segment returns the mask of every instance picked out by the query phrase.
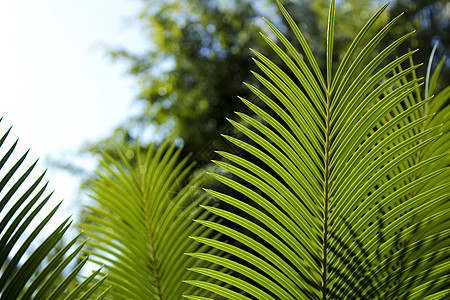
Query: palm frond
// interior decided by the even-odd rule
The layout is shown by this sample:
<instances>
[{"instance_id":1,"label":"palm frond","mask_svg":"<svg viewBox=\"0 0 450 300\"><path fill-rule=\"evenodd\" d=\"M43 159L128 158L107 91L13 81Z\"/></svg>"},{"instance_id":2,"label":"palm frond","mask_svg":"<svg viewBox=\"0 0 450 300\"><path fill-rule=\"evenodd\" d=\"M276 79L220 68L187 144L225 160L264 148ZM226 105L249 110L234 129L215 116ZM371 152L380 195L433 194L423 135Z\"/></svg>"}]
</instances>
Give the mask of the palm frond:
<instances>
[{"instance_id":1,"label":"palm frond","mask_svg":"<svg viewBox=\"0 0 450 300\"><path fill-rule=\"evenodd\" d=\"M135 160L131 161L119 150L121 160L117 161L105 154L103 165L106 171L100 175L92 184L92 197L98 205L88 206L87 221L82 225L90 239L88 243L94 249L90 259L94 262L104 265L108 275L108 281L112 286L110 294L116 299L179 299L185 291L189 294L203 296L204 290L197 295L192 286L183 283L183 280L198 278L197 274L185 271L189 267L195 265L206 265L199 260L184 255L185 252L195 252L198 248L198 244L192 243L188 236L193 235L198 236L207 235L212 231L191 220L210 220L210 214L198 206L207 202L206 196L199 188L200 176L188 179L193 165L187 165L188 158L179 159L181 148L176 148L175 144L169 145L167 141L157 148L153 143L145 154L138 146Z\"/></svg>"},{"instance_id":2,"label":"palm frond","mask_svg":"<svg viewBox=\"0 0 450 300\"><path fill-rule=\"evenodd\" d=\"M448 282L450 234L449 180L448 97L448 88L433 98L422 98L422 78L416 78L415 69L420 66L412 63L413 50L391 60L391 55L412 33L400 37L378 53L373 51L401 16L395 18L373 36L369 37L370 30L387 7L383 6L364 26L349 47L334 75L332 68L335 1L331 1L327 38L326 81L318 69L317 63L299 29L286 10L278 3L283 14L296 36L309 64L303 61L302 54L272 24L268 23L286 51L268 38L263 37L286 66L276 66L267 56L255 51L255 61L263 74L254 73L262 88L247 85L260 101L255 103L241 98L254 115L239 113L240 122L230 120L231 124L247 138L224 137L251 155L251 159L220 151L224 159L215 163L240 180L219 174L211 174L217 180L233 189L239 197L208 190L211 195L242 212L238 213L206 205L206 210L248 231L241 232L232 227L205 220L197 222L233 240L239 247L206 237L194 238L198 242L228 253L230 257L198 252L189 255L222 266L231 271L227 276L201 267L190 269L220 282L190 281L195 286L231 299L439 299L449 294ZM430 84L431 91L437 79L436 74Z\"/></svg>"},{"instance_id":3,"label":"palm frond","mask_svg":"<svg viewBox=\"0 0 450 300\"><path fill-rule=\"evenodd\" d=\"M60 299L72 292L73 296L81 297L86 293L82 288L75 292L68 289L69 284L74 285L76 277L86 261L83 261L77 265L74 272L64 277L63 270L79 256L83 243L75 249L71 250L79 237L76 237L66 244L54 256L50 252L56 250L71 222L69 218L65 220L41 242L38 237L44 234L43 230L55 214L60 204L55 207L41 220L40 214L50 198L51 194L43 196L48 183L42 184L45 172L30 183L30 175L37 163L35 162L25 170L23 170L28 151L15 162L17 140L5 152L0 162L0 169L11 164L12 166L7 170L2 170L3 174L0 184L0 191L6 190L0 201L0 299L29 299L33 297L37 299ZM11 128L0 138L0 149L3 150ZM92 282L93 277L78 284L86 286ZM42 266L48 257L52 258L46 266ZM92 286L91 288L94 292L98 286ZM40 241L38 248L33 249Z\"/></svg>"}]
</instances>

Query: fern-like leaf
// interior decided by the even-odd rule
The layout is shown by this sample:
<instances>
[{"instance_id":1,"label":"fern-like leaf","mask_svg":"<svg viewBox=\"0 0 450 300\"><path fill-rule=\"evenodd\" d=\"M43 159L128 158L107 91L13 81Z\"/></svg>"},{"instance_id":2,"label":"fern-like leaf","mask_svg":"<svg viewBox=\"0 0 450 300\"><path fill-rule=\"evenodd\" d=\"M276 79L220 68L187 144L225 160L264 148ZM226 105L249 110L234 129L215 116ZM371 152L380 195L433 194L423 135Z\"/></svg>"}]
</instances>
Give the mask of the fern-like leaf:
<instances>
[{"instance_id":1,"label":"fern-like leaf","mask_svg":"<svg viewBox=\"0 0 450 300\"><path fill-rule=\"evenodd\" d=\"M195 273L187 272L187 268L197 264L204 265L201 261L184 255L184 253L198 251L198 245L189 239L190 235L202 236L212 231L191 220L210 220L210 214L198 206L206 203L206 197L199 187L201 177L189 178L192 165L187 165L188 157L179 161L181 148L177 149L175 144L170 145L166 142L157 148L153 143L145 153L138 147L135 160L131 161L119 150L120 160L116 160L106 154L103 163L105 171L91 185L92 197L98 205L88 206L87 221L82 225L90 239L88 243L92 248L91 260L99 264L103 263L108 274L108 281L112 286L110 293L115 299L181 299L183 292L196 295L194 287L183 283L183 280L200 278ZM206 293L201 291L199 297Z\"/></svg>"},{"instance_id":2,"label":"fern-like leaf","mask_svg":"<svg viewBox=\"0 0 450 300\"><path fill-rule=\"evenodd\" d=\"M51 220L61 203L55 207L46 215L39 218L51 195L43 196L47 185L42 183L45 172L30 182L30 175L38 162L35 162L24 171L23 167L28 151L15 161L17 141L4 151L4 154L0 161L0 170L11 164L8 170L2 170L2 177L0 181L0 192L4 192L0 201L0 299L70 299L69 293L76 297L83 297L87 290L74 288L70 291L69 284L73 287L76 283L76 277L86 261L86 259L77 264L73 272L64 277L63 271L69 264L74 262L85 244L83 243L73 250L72 249L78 238L77 236L68 243L63 245L56 254L50 254L57 249L71 223L69 219L65 220L46 237L42 235L49 231L44 230ZM0 138L0 150L4 150L11 128ZM83 281L79 285L87 286L93 282L94 276ZM89 287L93 293L99 286L94 285ZM38 237L44 238L38 247ZM47 258L51 258L47 265L43 266Z\"/></svg>"},{"instance_id":3,"label":"fern-like leaf","mask_svg":"<svg viewBox=\"0 0 450 300\"><path fill-rule=\"evenodd\" d=\"M209 190L212 196L240 210L240 214L214 207L205 207L208 211L237 225L230 227L209 221L199 221L205 226L233 239L239 247L206 237L196 238L198 242L229 254L229 258L203 253L191 255L230 269L231 275L224 276L197 267L192 270L220 281L230 287L225 289L220 283L194 282L196 286L230 299L441 299L448 295L450 231L449 222L448 121L448 88L434 98L422 99L422 79L416 79L415 70L420 65L408 64L415 50L389 61L391 55L412 33L400 37L378 53L373 53L376 47L401 16L394 19L371 38L368 34L388 5L383 6L364 26L351 44L336 71L332 70L335 1L331 1L327 38L326 77L318 71L317 63L298 27L280 3L281 12L297 37L302 50L298 50L272 24L267 22L283 46L263 37L286 65L278 67L264 54L254 51L261 73L254 72L260 87L248 86L261 101L253 102L241 98L253 114L238 113L241 121L230 121L247 139L225 136L228 140L248 153L251 159L220 151L224 159L215 163L240 180L217 174L211 174L219 181L235 190L241 198ZM234 228L246 228L246 233Z\"/></svg>"}]
</instances>

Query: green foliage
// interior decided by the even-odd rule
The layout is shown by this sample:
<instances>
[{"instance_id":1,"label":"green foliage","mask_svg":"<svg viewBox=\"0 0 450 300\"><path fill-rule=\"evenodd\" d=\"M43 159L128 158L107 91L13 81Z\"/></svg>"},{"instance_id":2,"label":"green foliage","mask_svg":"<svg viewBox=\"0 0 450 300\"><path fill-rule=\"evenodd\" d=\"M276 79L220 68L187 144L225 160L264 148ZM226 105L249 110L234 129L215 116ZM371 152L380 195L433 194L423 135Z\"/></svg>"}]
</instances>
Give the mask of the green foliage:
<instances>
[{"instance_id":1,"label":"green foliage","mask_svg":"<svg viewBox=\"0 0 450 300\"><path fill-rule=\"evenodd\" d=\"M190 253L192 257L215 263L230 271L226 273L198 266L190 270L222 282L218 284L200 280L187 280L190 284L231 299L442 299L449 296L449 200L448 109L445 105L449 98L448 88L434 98L422 99L420 88L422 80L416 78L415 69L419 66L412 63L412 51L390 60L391 54L409 38L410 33L405 34L377 53L373 51L400 18L395 18L377 33L370 35L387 5L383 6L362 28L339 63L337 70L333 68L335 4L332 0L328 19L326 57L326 76L322 75L318 64L300 30L284 8L279 7L301 46L302 54L273 25L269 25L282 44L283 48L264 36L266 41L288 68L289 73L256 50L256 63L264 75L253 73L259 82L258 86L247 85L259 99L259 103L241 99L253 114L237 113L241 122L230 120L231 124L251 141L225 136L231 142L251 155L251 159L225 152L220 152L224 159L215 163L243 181L218 174L212 176L238 193L240 198L208 189L210 195L238 209L238 213L215 207L205 207L208 211L247 230L235 230L236 226L203 220L197 222L238 242L240 247L212 238L194 237L195 241L227 253L229 257L201 251ZM266 87L270 95L261 91L258 87ZM437 76L433 76L430 85L434 87Z\"/></svg>"},{"instance_id":2,"label":"green foliage","mask_svg":"<svg viewBox=\"0 0 450 300\"><path fill-rule=\"evenodd\" d=\"M439 43L436 53L437 57L447 57L445 63L446 67L442 71L439 84L439 91L450 83L450 62L448 58L450 57L450 20L449 15L450 5L448 1L436 0L394 0L390 6L390 11L392 15L405 14L399 21L397 26L388 34L388 41L391 41L397 37L411 31L416 30L415 34L406 42L405 47L413 49L417 48L421 50L415 56L417 61L426 62L434 44ZM421 70L421 76L425 76L425 71Z\"/></svg>"},{"instance_id":3,"label":"green foliage","mask_svg":"<svg viewBox=\"0 0 450 300\"><path fill-rule=\"evenodd\" d=\"M67 289L69 285L74 285L79 271L87 261L87 257L77 264L73 271L66 276L62 273L65 268L76 259L84 245L84 242L71 251L78 237L76 237L66 244L60 245L64 234L70 226L70 220L66 219L33 250L44 228L57 211L59 204L41 219L40 214L52 194L43 197L47 184L41 184L45 172L30 183L30 176L37 162L35 162L24 171L22 166L29 151L22 155L17 161L13 162L17 140L10 148L5 150L0 163L0 169L11 164L10 169L5 171L0 182L0 191L6 190L0 201L0 299L62 299L87 299L102 283L104 278L99 280L94 285L90 284L97 273L77 285L71 290ZM10 129L0 138L0 148L3 151ZM50 255L50 259L44 267L42 265L53 249L55 254Z\"/></svg>"},{"instance_id":4,"label":"green foliage","mask_svg":"<svg viewBox=\"0 0 450 300\"><path fill-rule=\"evenodd\" d=\"M149 46L143 53L135 53L125 48L110 50L111 58L127 63L129 75L136 79L139 90L138 98L143 110L133 116L106 139L90 145L86 148L92 152L106 151L114 157L116 153L111 144L117 145L124 153L129 148L134 149L137 135L142 140L152 132L151 137L161 139L171 134L181 139L184 143L184 153L193 153L198 167L208 164L215 156L213 149L226 147L219 134L231 129L225 118L237 110L242 112L246 106L235 101L236 95L246 98L252 97L251 93L242 85L242 81L253 83L255 79L247 72L254 67L248 47L262 51L270 50L268 46L260 37L259 32L270 33L269 29L260 18L261 13L274 18L290 39L290 33L274 2L270 0L186 0L174 1L160 0L144 1L138 20L149 40ZM305 36L310 42L311 48L318 57L325 54L324 41L326 30L328 0L311 1L307 0L285 1L291 11L301 23ZM346 0L344 4L336 8L341 20L336 35L334 57L340 59L347 45L360 27L374 9L373 0ZM387 18L374 25L374 30L379 29ZM320 69L324 70L325 65L319 64Z\"/></svg>"},{"instance_id":5,"label":"green foliage","mask_svg":"<svg viewBox=\"0 0 450 300\"><path fill-rule=\"evenodd\" d=\"M185 142L185 153L193 153L199 167L216 157L211 149L225 147L218 134L231 128L225 119L235 111L244 111L245 105L234 102L235 94L250 100L252 94L241 85L242 80L253 84L254 80L247 71L255 67L250 59L249 46L263 53L269 49L259 37L258 32L268 33L268 29L258 16L262 14L269 16L288 39L294 41L294 37L272 0L142 0L143 9L136 18L149 42L149 47L141 53L136 53L124 47L110 50L111 58L128 64L128 74L135 79L139 89L138 98L142 106L142 111L131 117L113 132L109 138L87 146L85 150L95 153L106 150L114 156L115 149L109 145L116 145L125 152L127 148L134 148L136 136L164 137L173 134ZM406 41L403 47L422 50L414 56L425 63L435 40L440 42L437 55L441 57L448 53L450 37L448 17L448 4L441 0L393 0L387 12L370 29L375 32L385 25L390 16L396 16L404 11L403 16L380 44L380 49L387 46L398 37L416 29L416 34ZM325 45L329 0L286 0L282 2L296 20L316 57L326 57ZM337 18L333 53L334 69L343 57L349 44L368 18L385 0L344 0L338 2L336 9ZM448 84L448 59L438 89ZM326 70L325 60L321 59L317 63L322 71ZM397 49L391 56L400 55ZM282 64L275 62L286 72ZM426 74L418 70L420 77Z\"/></svg>"},{"instance_id":6,"label":"green foliage","mask_svg":"<svg viewBox=\"0 0 450 300\"><path fill-rule=\"evenodd\" d=\"M179 161L181 149L176 149L175 144L169 146L166 142L155 151L155 144L151 145L148 151L142 152L138 146L136 153L128 152L128 157L119 151L120 161L116 160L106 154L103 163L105 170L91 185L92 196L99 205L88 207L89 213L85 215L87 221L82 226L90 239L88 243L93 249L91 260L101 265L104 264L108 277L108 281L112 286L110 294L115 299L180 299L183 293L196 294L194 288L181 281L200 277L185 271L187 267L198 265L195 259L184 255L185 252L197 251L199 247L187 238L191 235L207 235L212 231L192 222L193 219L212 221L209 212L199 209L199 205L205 204L205 194L199 194L200 177L188 178L193 165L187 166L188 157ZM136 155L134 165L130 164L130 157ZM198 291L200 295L208 295L207 292Z\"/></svg>"},{"instance_id":7,"label":"green foliage","mask_svg":"<svg viewBox=\"0 0 450 300\"><path fill-rule=\"evenodd\" d=\"M143 106L142 112L131 118L123 128L119 128L109 140L93 145L90 150L94 152L100 147L115 152L110 146L111 141L122 148L135 147L136 132L139 132L141 141L148 129L155 130L154 136L166 137L170 134L181 137L185 144L185 153L199 154L207 142L217 139L218 133L228 126L224 116L231 114L236 107L234 100L237 94L247 96L248 92L242 85L242 81L248 77L248 70L251 66L251 54L247 51L249 47L257 47L262 44L258 39L260 27L255 21L258 14L250 1L222 1L198 0L166 1L142 1L145 6L140 15L139 19L146 35L151 37L151 46L143 53L133 53L125 49L115 49L110 52L112 57L126 62L129 66L129 74L136 78L139 88L138 98ZM209 163L209 157L196 161Z\"/></svg>"},{"instance_id":8,"label":"green foliage","mask_svg":"<svg viewBox=\"0 0 450 300\"><path fill-rule=\"evenodd\" d=\"M450 222L449 189L449 112L450 86L430 98L438 89L438 78L447 60L440 60L434 73L427 75L424 93L412 57L416 51L398 52L410 39L411 32L391 40L401 17L386 22L387 3L375 13L350 42L348 34L359 26L359 18L350 19L354 13L335 20L335 14L350 9L359 10L371 1L361 1L351 6L331 4L326 17L322 16L325 1L316 1L305 11L293 11L307 17L312 11L319 17L305 35L279 2L282 19L275 25L266 21L272 32L264 32L260 43L254 44L254 31L261 26L253 20L257 10L249 0L228 2L197 0L153 2L142 18L150 23L157 47L144 60L125 51L112 53L132 61L131 72L143 81L141 98L151 105L141 118L175 130L191 149L196 149L223 128L220 116L238 108L239 121L229 120L237 135L223 135L240 152L218 151L223 159L214 161L220 170L210 175L229 190L207 189L211 200L200 189L204 174L195 172L181 148L167 142L143 148L125 131L125 143L136 142L135 150L122 151L124 139L118 137L119 149L107 151L97 178L90 185L94 205L89 207L82 225L90 239L91 261L105 266L77 285L76 276L89 258L83 258L67 276L63 271L83 250L85 243L75 246L78 236L66 244L60 242L70 223L69 219L62 222L33 252L30 248L57 210L57 206L34 227L33 222L51 196L43 197L46 185L40 186L44 173L17 198L36 163L19 175L26 153L0 179L0 191L8 187L0 202L0 299L58 299L82 299L111 297L117 299L221 299L442 299L450 296L449 279ZM251 55L240 56L240 48L256 44L255 61L261 72L253 72L256 84L245 83L249 91L242 90L237 83L246 76ZM0 162L0 170L11 160L17 141L6 151ZM307 42L316 32L327 41L325 45ZM237 92L242 102L237 107L228 100ZM150 62L168 70L156 76ZM106 279L112 289L98 290ZM0 139L1 148L10 131Z\"/></svg>"}]
</instances>

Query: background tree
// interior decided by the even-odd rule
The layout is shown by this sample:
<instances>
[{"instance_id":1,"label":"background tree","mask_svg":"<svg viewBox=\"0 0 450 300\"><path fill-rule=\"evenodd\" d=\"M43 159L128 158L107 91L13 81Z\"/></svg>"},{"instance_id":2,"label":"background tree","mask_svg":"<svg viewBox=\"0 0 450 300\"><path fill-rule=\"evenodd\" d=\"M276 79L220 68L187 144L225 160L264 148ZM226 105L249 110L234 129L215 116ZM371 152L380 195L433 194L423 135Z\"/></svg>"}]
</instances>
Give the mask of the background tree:
<instances>
[{"instance_id":1,"label":"background tree","mask_svg":"<svg viewBox=\"0 0 450 300\"><path fill-rule=\"evenodd\" d=\"M148 50L139 54L130 52L125 48L109 50L112 60L126 61L129 65L128 74L136 78L139 88L138 101L142 103L142 113L131 117L107 139L86 146L85 150L95 153L105 150L114 156L115 150L109 145L114 144L124 148L134 148L137 135L144 142L149 135L153 139L161 139L171 134L178 138L186 153L194 153L193 158L202 165L209 162L214 156L212 149L222 148L224 144L218 135L231 129L226 120L234 111L245 109L235 96L252 97L242 82L255 82L248 70L255 69L255 65L250 58L252 54L249 48L264 51L268 46L257 32L269 33L269 29L262 19L263 15L272 20L290 37L287 27L276 8L274 1L266 0L257 1L243 0L226 1L214 0L143 1L143 8L138 17L144 32L151 42ZM306 38L310 41L312 50L318 57L325 56L324 36L326 27L328 0L311 1L310 0L283 1L303 30ZM340 18L339 27L336 31L335 57L341 56L350 41L381 1L366 0L362 1L348 0L340 3L337 8L337 14ZM385 24L386 17L374 30Z\"/></svg>"},{"instance_id":2,"label":"background tree","mask_svg":"<svg viewBox=\"0 0 450 300\"><path fill-rule=\"evenodd\" d=\"M125 149L135 147L136 136L140 136L141 142L161 139L171 134L184 144L185 153L194 153L193 158L202 165L209 162L214 156L212 149L224 147L219 135L231 129L225 120L233 111L245 109L235 96L250 97L250 93L241 82L255 82L249 71L255 67L251 60L250 47L262 51L268 48L258 32L269 33L268 27L261 18L262 14L273 21L290 38L290 34L273 1L269 0L183 0L179 1L161 0L153 1L143 0L143 8L137 17L149 42L149 47L144 53L132 53L126 47L108 51L113 60L128 62L128 75L135 77L139 88L137 99L142 105L142 113L132 116L112 133L109 138L87 145L84 150L93 153L105 150L114 156L115 150L109 145L114 144ZM450 5L445 1L431 0L393 0L388 9L391 16L405 13L395 28L381 43L380 49L388 45L395 37L417 29L416 33L404 48L421 48L415 56L416 61L427 62L434 42L439 41L436 57L448 56L450 35L449 25ZM328 0L295 0L282 2L299 24L316 57L325 57L325 46L321 41L325 40ZM337 3L337 22L334 58L341 58L351 39L383 0L342 0ZM443 81L448 81L448 59L442 72ZM385 23L389 16L385 16L372 30L376 31ZM426 68L417 70L418 76L424 76ZM319 65L323 73L324 65Z\"/></svg>"},{"instance_id":3,"label":"background tree","mask_svg":"<svg viewBox=\"0 0 450 300\"><path fill-rule=\"evenodd\" d=\"M414 49L421 49L415 54L414 59L421 62L427 63L434 44L439 43L436 53L433 67L436 67L441 57L447 57L440 76L441 80L438 84L440 88L448 85L449 81L450 60L448 59L450 55L450 4L448 1L436 0L395 0L390 6L390 12L392 16L404 13L398 24L388 36L391 42L395 37L416 29L415 33L405 46ZM425 76L426 66L418 70L418 75Z\"/></svg>"}]
</instances>

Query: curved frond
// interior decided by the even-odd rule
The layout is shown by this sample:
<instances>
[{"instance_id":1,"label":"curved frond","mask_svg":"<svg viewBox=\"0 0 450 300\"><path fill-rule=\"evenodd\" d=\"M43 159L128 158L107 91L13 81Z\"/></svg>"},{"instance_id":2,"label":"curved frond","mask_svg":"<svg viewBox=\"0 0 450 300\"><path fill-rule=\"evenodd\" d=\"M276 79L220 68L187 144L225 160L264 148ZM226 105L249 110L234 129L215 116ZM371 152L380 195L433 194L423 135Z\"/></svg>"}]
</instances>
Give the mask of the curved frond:
<instances>
[{"instance_id":1,"label":"curved frond","mask_svg":"<svg viewBox=\"0 0 450 300\"><path fill-rule=\"evenodd\" d=\"M5 143L10 132L11 128L0 138L0 149L3 153L0 163L0 168L2 175L0 182L0 191L2 195L0 202L0 299L52 299L59 298L70 299L67 294L71 293L75 297L81 297L86 291L81 289L70 290L69 285L73 287L76 283L76 278L85 261L80 262L70 274L64 277L63 270L76 260L79 255L84 243L72 249L78 238L77 236L67 244L60 246L64 234L70 226L71 221L67 218L52 232L44 239L42 235L48 232L47 226L59 207L60 203L42 218L43 209L52 195L43 196L48 183L42 183L45 173L31 179L34 175L33 170L36 165L37 161L24 170L25 161L28 151L16 159L16 153L17 140L8 149L4 149L8 143ZM82 281L78 286L88 286L93 278ZM94 284L91 288L93 293L99 286ZM55 250L57 254L52 254ZM42 265L47 262L46 266Z\"/></svg>"},{"instance_id":2,"label":"curved frond","mask_svg":"<svg viewBox=\"0 0 450 300\"><path fill-rule=\"evenodd\" d=\"M200 191L200 176L189 178L192 165L187 165L188 158L180 159L181 148L176 148L175 144L170 145L166 142L156 148L154 143L146 152L138 147L135 160L127 159L123 153L119 151L120 161L106 155L103 164L106 171L92 182L91 195L98 205L87 207L86 220L82 225L90 239L88 243L93 249L90 260L104 266L109 276L107 280L112 286L110 293L115 299L180 299L184 292L200 296L205 293L196 294L192 286L182 282L186 280L195 280L203 277L185 270L192 266L209 266L183 253L197 251L199 247L197 243L193 243L189 236L200 236L207 235L212 231L193 222L193 219L210 220L210 213L198 207L207 202L206 195Z\"/></svg>"},{"instance_id":3,"label":"curved frond","mask_svg":"<svg viewBox=\"0 0 450 300\"><path fill-rule=\"evenodd\" d=\"M202 219L196 222L235 241L234 245L206 237L194 238L198 242L229 254L227 258L197 251L190 256L220 265L232 273L225 275L202 267L189 269L230 286L226 289L217 282L189 281L192 285L231 299L439 299L448 295L449 238L449 168L448 107L449 87L434 97L423 98L423 80L416 77L415 69L420 67L412 62L413 50L397 58L389 58L412 33L400 37L378 53L375 49L401 16L395 18L373 36L369 36L371 29L388 5L383 6L363 27L352 43L335 73L332 69L335 1L331 1L327 38L326 81L318 69L317 64L301 32L286 10L279 4L282 14L299 40L303 54L267 20L269 25L285 49L267 37L263 37L285 65L276 66L266 55L253 50L260 73L253 72L259 83L259 87L247 85L259 100L253 101L241 99L252 114L236 113L241 120L229 122L246 138L224 137L248 154L242 156L220 151L224 160L214 162L232 175L211 174L215 179L234 190L233 196L208 189L210 195L236 209L232 211L206 206L206 210L234 225L224 225ZM433 75L429 87L434 90L437 75ZM303 59L303 55L308 59L309 65ZM246 228L242 232L235 228Z\"/></svg>"}]
</instances>

